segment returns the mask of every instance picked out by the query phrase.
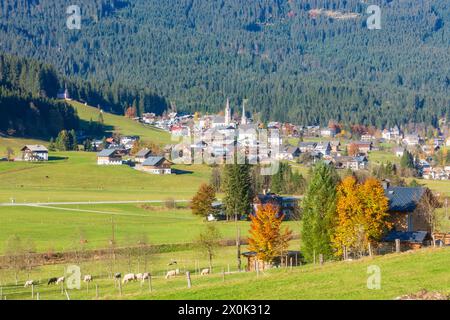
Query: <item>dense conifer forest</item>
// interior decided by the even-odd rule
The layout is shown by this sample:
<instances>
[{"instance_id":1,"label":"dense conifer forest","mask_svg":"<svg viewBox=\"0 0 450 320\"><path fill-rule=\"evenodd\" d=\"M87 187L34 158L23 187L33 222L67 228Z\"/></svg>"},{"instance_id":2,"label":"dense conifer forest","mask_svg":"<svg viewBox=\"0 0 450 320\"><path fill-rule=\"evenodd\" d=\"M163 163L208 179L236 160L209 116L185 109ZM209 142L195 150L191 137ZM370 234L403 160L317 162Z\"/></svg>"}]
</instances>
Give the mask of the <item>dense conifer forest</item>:
<instances>
[{"instance_id":1,"label":"dense conifer forest","mask_svg":"<svg viewBox=\"0 0 450 320\"><path fill-rule=\"evenodd\" d=\"M327 124L330 119L351 124L375 125L381 127L412 122L436 125L441 117L450 118L450 7L447 0L370 0L250 0L245 2L238 0L78 0L82 13L82 30L69 30L66 26L66 8L73 3L67 0L0 0L0 51L33 58L51 64L68 79L70 91L77 97L89 97L95 103L107 106L116 112L122 112L125 105L134 104L140 113L147 111L161 113L170 105L178 110L216 112L223 108L226 97L230 97L235 106L248 98L248 109L264 120L286 120L302 124ZM372 3L382 8L382 30L368 30L366 9ZM86 80L90 85L78 85ZM91 91L99 93L95 98Z\"/></svg>"}]
</instances>

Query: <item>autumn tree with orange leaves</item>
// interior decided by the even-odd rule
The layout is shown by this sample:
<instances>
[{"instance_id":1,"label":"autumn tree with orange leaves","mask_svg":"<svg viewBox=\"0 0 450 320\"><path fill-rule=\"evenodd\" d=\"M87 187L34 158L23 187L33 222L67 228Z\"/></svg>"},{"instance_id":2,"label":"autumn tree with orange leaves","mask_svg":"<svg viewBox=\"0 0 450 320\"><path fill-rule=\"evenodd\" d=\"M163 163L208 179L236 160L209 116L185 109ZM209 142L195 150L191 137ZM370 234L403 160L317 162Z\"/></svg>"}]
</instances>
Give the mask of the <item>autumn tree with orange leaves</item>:
<instances>
[{"instance_id":1,"label":"autumn tree with orange leaves","mask_svg":"<svg viewBox=\"0 0 450 320\"><path fill-rule=\"evenodd\" d=\"M336 226L332 241L336 256L340 256L344 254L344 247L347 254L352 254L358 257L364 256L369 247L369 243L373 244L381 239L386 230L390 228L391 224L388 220L388 201L381 184L376 178L369 178L362 184L358 183L354 176L349 176L343 180L337 189Z\"/></svg>"},{"instance_id":2,"label":"autumn tree with orange leaves","mask_svg":"<svg viewBox=\"0 0 450 320\"><path fill-rule=\"evenodd\" d=\"M285 251L288 247L288 243L292 236L292 232L287 228L281 231L281 226L284 216L285 215L279 214L279 207L274 204L271 203L267 204L258 204L257 209L255 214L250 216L251 220L251 225L249 241L249 250L256 252L257 258L267 263L271 263Z\"/></svg>"}]
</instances>

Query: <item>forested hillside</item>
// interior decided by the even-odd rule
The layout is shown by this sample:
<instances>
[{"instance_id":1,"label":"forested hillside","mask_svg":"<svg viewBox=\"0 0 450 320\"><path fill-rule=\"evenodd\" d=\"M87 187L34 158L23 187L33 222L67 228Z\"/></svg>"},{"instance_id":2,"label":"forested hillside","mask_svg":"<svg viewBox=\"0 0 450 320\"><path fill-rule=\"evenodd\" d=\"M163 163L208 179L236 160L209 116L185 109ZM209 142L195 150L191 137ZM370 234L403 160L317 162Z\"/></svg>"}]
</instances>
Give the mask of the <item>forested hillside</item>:
<instances>
[{"instance_id":1,"label":"forested hillside","mask_svg":"<svg viewBox=\"0 0 450 320\"><path fill-rule=\"evenodd\" d=\"M167 108L165 100L148 92L141 93L137 90L127 87L121 87L118 96L114 96L109 84L103 84L93 83L79 79L72 80L60 75L52 66L41 63L31 59L17 57L0 53L0 133L12 136L24 136L44 138L55 136L63 129L78 129L80 125L76 111L69 105L56 100L58 92L68 88L72 98L85 101L92 105L98 105L105 110L123 113L123 109L128 105L147 103L152 111L160 113Z\"/></svg>"},{"instance_id":2,"label":"forested hillside","mask_svg":"<svg viewBox=\"0 0 450 320\"><path fill-rule=\"evenodd\" d=\"M69 30L66 26L66 8L74 3L67 0L0 0L0 47L2 51L40 59L52 64L67 77L89 79L94 86L102 87L101 83L111 83L105 96L117 112L122 110L124 102L135 104L140 112L164 110L167 104L160 96L165 97L180 110L218 111L222 107L227 96L231 97L234 105L247 98L249 111L260 113L261 119L288 120L303 124L326 124L329 119L351 123L372 124L381 127L410 122L422 122L435 125L440 117L450 118L450 7L447 0L375 0L371 1L345 0L166 0L79 0L83 17L81 30ZM382 10L382 30L368 30L366 26L368 4L379 4ZM133 87L134 95L123 95L123 87ZM355 16L336 15L337 11ZM312 11L313 8L333 11Z\"/></svg>"},{"instance_id":3,"label":"forested hillside","mask_svg":"<svg viewBox=\"0 0 450 320\"><path fill-rule=\"evenodd\" d=\"M70 106L52 99L56 97L59 86L59 81L55 71L51 67L36 62L9 56L0 55L0 133L12 136L24 136L45 137L56 135L61 129L77 129L79 124L79 120L74 109Z\"/></svg>"}]
</instances>

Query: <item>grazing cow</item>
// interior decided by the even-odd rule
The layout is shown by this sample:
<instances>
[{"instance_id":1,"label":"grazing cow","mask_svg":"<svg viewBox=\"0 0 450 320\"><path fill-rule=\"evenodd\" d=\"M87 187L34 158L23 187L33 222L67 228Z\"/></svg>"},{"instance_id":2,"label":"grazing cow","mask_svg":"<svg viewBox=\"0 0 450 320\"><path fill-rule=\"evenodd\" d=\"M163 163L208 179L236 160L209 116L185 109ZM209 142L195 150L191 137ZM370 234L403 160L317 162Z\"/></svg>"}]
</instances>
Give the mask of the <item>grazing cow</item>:
<instances>
[{"instance_id":1,"label":"grazing cow","mask_svg":"<svg viewBox=\"0 0 450 320\"><path fill-rule=\"evenodd\" d=\"M140 273L135 275L136 279L136 280L141 281L143 279L143 275L144 274Z\"/></svg>"},{"instance_id":2,"label":"grazing cow","mask_svg":"<svg viewBox=\"0 0 450 320\"><path fill-rule=\"evenodd\" d=\"M177 275L179 275L179 269L174 270L168 271L165 277L165 279L170 279L168 278L175 277Z\"/></svg>"},{"instance_id":3,"label":"grazing cow","mask_svg":"<svg viewBox=\"0 0 450 320\"><path fill-rule=\"evenodd\" d=\"M204 268L201 272L202 277L203 275L207 275L210 274L210 270L211 269L207 268L205 270Z\"/></svg>"},{"instance_id":4,"label":"grazing cow","mask_svg":"<svg viewBox=\"0 0 450 320\"><path fill-rule=\"evenodd\" d=\"M57 284L58 278L50 278L48 282L48 285L55 284Z\"/></svg>"},{"instance_id":5,"label":"grazing cow","mask_svg":"<svg viewBox=\"0 0 450 320\"><path fill-rule=\"evenodd\" d=\"M92 282L93 280L93 279L92 275L85 275L84 277L84 281L85 283Z\"/></svg>"},{"instance_id":6,"label":"grazing cow","mask_svg":"<svg viewBox=\"0 0 450 320\"><path fill-rule=\"evenodd\" d=\"M63 284L65 280L65 277L61 277L57 279L56 284L56 285L61 284Z\"/></svg>"},{"instance_id":7,"label":"grazing cow","mask_svg":"<svg viewBox=\"0 0 450 320\"><path fill-rule=\"evenodd\" d=\"M122 276L121 273L115 273L114 278L117 280L121 279Z\"/></svg>"},{"instance_id":8,"label":"grazing cow","mask_svg":"<svg viewBox=\"0 0 450 320\"><path fill-rule=\"evenodd\" d=\"M144 273L142 277L142 281L147 280L150 278L150 273Z\"/></svg>"},{"instance_id":9,"label":"grazing cow","mask_svg":"<svg viewBox=\"0 0 450 320\"><path fill-rule=\"evenodd\" d=\"M25 282L24 288L25 288L35 285L35 282L33 280L29 280Z\"/></svg>"},{"instance_id":10,"label":"grazing cow","mask_svg":"<svg viewBox=\"0 0 450 320\"><path fill-rule=\"evenodd\" d=\"M168 266L177 265L177 261L173 260L169 263L168 262Z\"/></svg>"},{"instance_id":11,"label":"grazing cow","mask_svg":"<svg viewBox=\"0 0 450 320\"><path fill-rule=\"evenodd\" d=\"M123 284L127 283L131 281L136 281L137 279L135 274L128 274L124 276L123 280Z\"/></svg>"}]
</instances>

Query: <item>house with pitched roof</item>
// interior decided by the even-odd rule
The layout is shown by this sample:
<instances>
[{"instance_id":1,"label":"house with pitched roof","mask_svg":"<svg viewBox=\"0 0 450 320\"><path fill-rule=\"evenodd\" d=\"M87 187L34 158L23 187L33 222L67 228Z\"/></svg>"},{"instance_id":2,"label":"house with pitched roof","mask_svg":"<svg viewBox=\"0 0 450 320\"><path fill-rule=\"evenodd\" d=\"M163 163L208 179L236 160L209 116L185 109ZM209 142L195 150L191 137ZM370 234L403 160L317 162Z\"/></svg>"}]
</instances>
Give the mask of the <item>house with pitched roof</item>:
<instances>
[{"instance_id":1,"label":"house with pitched roof","mask_svg":"<svg viewBox=\"0 0 450 320\"><path fill-rule=\"evenodd\" d=\"M151 150L147 148L145 148L141 150L135 155L135 162L138 163L143 163L147 158L151 156Z\"/></svg>"},{"instance_id":2,"label":"house with pitched roof","mask_svg":"<svg viewBox=\"0 0 450 320\"><path fill-rule=\"evenodd\" d=\"M100 165L122 165L122 156L118 149L105 149L98 153L97 154L97 164Z\"/></svg>"},{"instance_id":3,"label":"house with pitched roof","mask_svg":"<svg viewBox=\"0 0 450 320\"><path fill-rule=\"evenodd\" d=\"M21 149L22 155L20 159L18 160L25 161L48 161L48 150L45 146L39 145L26 145Z\"/></svg>"},{"instance_id":4,"label":"house with pitched roof","mask_svg":"<svg viewBox=\"0 0 450 320\"><path fill-rule=\"evenodd\" d=\"M432 221L432 216L435 208L439 206L438 200L434 196L428 188L418 187L389 187L385 190L385 194L389 201L389 211L393 225L393 230L401 232L407 232L422 231L431 232L433 228Z\"/></svg>"},{"instance_id":5,"label":"house with pitched roof","mask_svg":"<svg viewBox=\"0 0 450 320\"><path fill-rule=\"evenodd\" d=\"M162 175L168 175L172 174L172 170L171 167L173 163L165 158L166 157L158 156L150 156L141 164L136 166L136 169L144 172L153 174Z\"/></svg>"},{"instance_id":6,"label":"house with pitched roof","mask_svg":"<svg viewBox=\"0 0 450 320\"><path fill-rule=\"evenodd\" d=\"M389 201L389 219L392 224L392 228L388 234L383 238L382 242L393 244L397 239L401 241L402 248L412 249L419 248L431 239L431 234L433 231L433 217L435 208L440 206L439 202L428 188L418 187L390 187L385 188L385 194Z\"/></svg>"}]
</instances>

